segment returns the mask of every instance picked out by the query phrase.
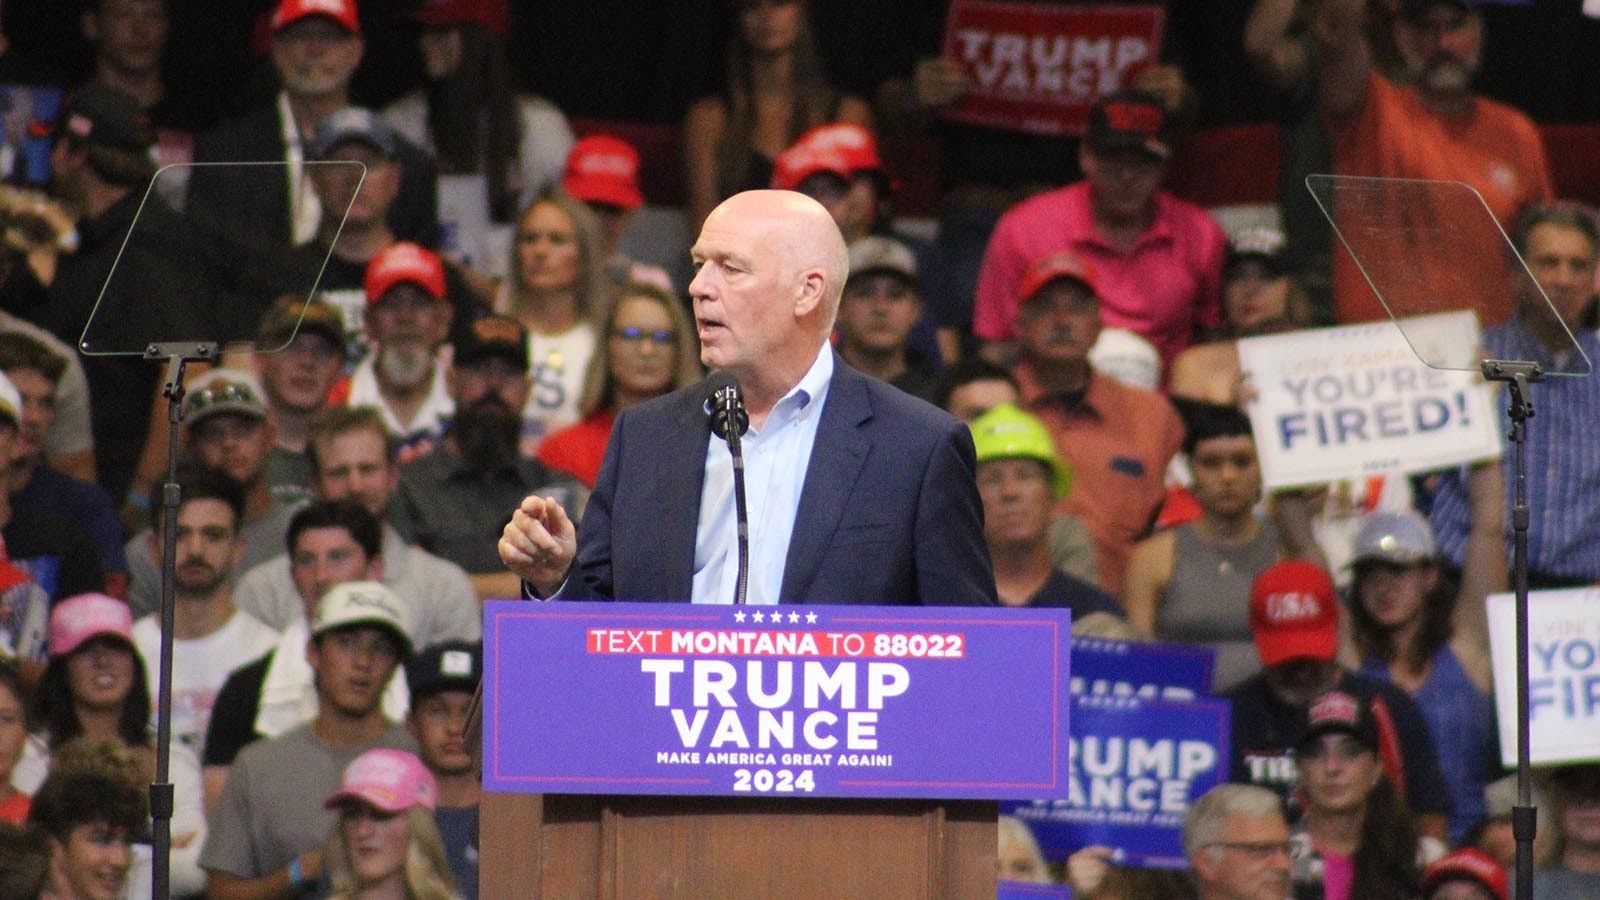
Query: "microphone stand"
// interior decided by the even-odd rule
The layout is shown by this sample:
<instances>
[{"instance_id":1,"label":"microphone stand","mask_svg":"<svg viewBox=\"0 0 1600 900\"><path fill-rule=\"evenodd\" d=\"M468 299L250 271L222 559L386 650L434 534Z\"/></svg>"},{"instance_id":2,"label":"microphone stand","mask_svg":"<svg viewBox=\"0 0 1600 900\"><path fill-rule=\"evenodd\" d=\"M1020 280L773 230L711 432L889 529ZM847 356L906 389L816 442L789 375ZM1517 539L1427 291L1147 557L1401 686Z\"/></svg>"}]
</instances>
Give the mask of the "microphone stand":
<instances>
[{"instance_id":1,"label":"microphone stand","mask_svg":"<svg viewBox=\"0 0 1600 900\"><path fill-rule=\"evenodd\" d=\"M735 500L737 555L737 577L734 605L747 604L749 555L748 540L748 516L741 439L749 424L748 414L743 405L737 382L725 372L717 372L710 378L713 389L710 398L710 425L712 432L726 441L731 455Z\"/></svg>"},{"instance_id":2,"label":"microphone stand","mask_svg":"<svg viewBox=\"0 0 1600 900\"><path fill-rule=\"evenodd\" d=\"M741 444L741 428L731 428L725 435L732 459L732 467L735 499L737 530L737 573L735 605L747 604L749 551L748 542L748 518L746 497L744 463Z\"/></svg>"}]
</instances>

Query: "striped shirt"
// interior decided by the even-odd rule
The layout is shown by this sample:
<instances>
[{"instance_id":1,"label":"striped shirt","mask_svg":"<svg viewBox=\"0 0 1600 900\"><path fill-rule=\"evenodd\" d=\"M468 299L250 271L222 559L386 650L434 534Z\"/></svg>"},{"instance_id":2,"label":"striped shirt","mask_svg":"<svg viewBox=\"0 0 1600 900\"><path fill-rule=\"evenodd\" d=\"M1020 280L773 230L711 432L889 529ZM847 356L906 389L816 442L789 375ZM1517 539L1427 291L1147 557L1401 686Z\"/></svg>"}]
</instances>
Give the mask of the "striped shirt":
<instances>
[{"instance_id":1,"label":"striped shirt","mask_svg":"<svg viewBox=\"0 0 1600 900\"><path fill-rule=\"evenodd\" d=\"M1528 570L1542 576L1577 581L1600 582L1600 442L1594 438L1600 422L1600 372L1580 377L1554 376L1529 388L1536 415L1527 422L1525 446L1527 504L1530 509ZM1430 515L1444 556L1459 565L1464 563L1470 522L1470 509L1465 470L1448 473L1442 480ZM1492 359L1541 361L1549 372L1582 367L1578 359L1555 359L1521 324L1520 318L1486 330L1484 339ZM1510 516L1515 490L1515 450L1508 445L1501 459L1506 495L1504 530L1510 559ZM1600 363L1600 336L1586 327L1574 336L1591 363ZM1500 416L1502 432L1509 427L1505 415Z\"/></svg>"}]
</instances>

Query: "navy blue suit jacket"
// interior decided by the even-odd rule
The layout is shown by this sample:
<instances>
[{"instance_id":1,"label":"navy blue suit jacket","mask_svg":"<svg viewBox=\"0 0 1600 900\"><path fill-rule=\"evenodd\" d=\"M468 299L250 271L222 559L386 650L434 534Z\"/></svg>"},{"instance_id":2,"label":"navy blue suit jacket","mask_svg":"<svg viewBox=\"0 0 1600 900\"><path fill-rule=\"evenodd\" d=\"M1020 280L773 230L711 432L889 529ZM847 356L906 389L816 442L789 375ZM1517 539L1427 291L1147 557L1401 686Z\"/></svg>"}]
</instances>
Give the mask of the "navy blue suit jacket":
<instances>
[{"instance_id":1,"label":"navy blue suit jacket","mask_svg":"<svg viewBox=\"0 0 1600 900\"><path fill-rule=\"evenodd\" d=\"M283 249L292 245L287 175L265 166L198 166L189 171L188 214L247 251L257 243ZM401 138L399 154L401 169L399 190L389 210L388 223L398 239L413 241L430 248L438 245L437 168L428 153ZM256 111L195 139L194 162L246 162L285 163L288 151L282 136L283 125L274 101L274 106Z\"/></svg>"},{"instance_id":2,"label":"navy blue suit jacket","mask_svg":"<svg viewBox=\"0 0 1600 900\"><path fill-rule=\"evenodd\" d=\"M996 605L992 565L983 534L981 504L974 480L975 454L969 428L936 408L851 369L838 357L806 473L780 593L780 603ZM578 553L561 598L684 601L691 596L695 547L709 431L704 385L696 385L623 412L616 420L593 494L578 530ZM728 452L717 439L710 452Z\"/></svg>"}]
</instances>

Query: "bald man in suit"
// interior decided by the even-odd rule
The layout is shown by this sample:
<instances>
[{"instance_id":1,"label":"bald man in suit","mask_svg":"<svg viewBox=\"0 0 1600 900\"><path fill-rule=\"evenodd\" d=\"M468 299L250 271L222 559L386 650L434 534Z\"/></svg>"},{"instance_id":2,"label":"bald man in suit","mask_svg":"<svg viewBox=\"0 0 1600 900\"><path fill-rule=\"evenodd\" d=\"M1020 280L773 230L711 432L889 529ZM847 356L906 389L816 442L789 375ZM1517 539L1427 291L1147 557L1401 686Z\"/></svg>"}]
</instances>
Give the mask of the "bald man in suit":
<instances>
[{"instance_id":1,"label":"bald man in suit","mask_svg":"<svg viewBox=\"0 0 1600 900\"><path fill-rule=\"evenodd\" d=\"M750 604L826 603L991 605L997 602L974 477L975 456L968 428L938 409L847 367L827 344L849 266L845 243L825 208L798 192L752 190L730 198L712 212L691 252L697 272L690 287L704 364L731 374L741 387L752 428L744 440L750 512ZM557 505L529 496L516 511L498 543L502 560L524 580L531 595L542 597L729 603L737 571L730 452L709 432L705 385L697 385L624 411L616 421L594 492L578 529Z\"/></svg>"}]
</instances>

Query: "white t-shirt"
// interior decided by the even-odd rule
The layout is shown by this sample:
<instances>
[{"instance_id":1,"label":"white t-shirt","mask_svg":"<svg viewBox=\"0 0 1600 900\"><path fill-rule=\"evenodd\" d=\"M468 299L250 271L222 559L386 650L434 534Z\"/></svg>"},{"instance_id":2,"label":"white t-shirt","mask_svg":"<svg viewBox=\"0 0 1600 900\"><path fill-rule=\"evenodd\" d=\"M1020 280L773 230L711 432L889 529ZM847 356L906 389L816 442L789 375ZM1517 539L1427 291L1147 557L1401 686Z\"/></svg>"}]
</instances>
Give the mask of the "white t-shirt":
<instances>
[{"instance_id":1,"label":"white t-shirt","mask_svg":"<svg viewBox=\"0 0 1600 900\"><path fill-rule=\"evenodd\" d=\"M521 448L524 455L532 459L544 437L577 421L580 396L589 362L595 351L596 338L593 326L586 322L581 323L559 335L533 334L530 338L530 394L523 410L523 437Z\"/></svg>"},{"instance_id":2,"label":"white t-shirt","mask_svg":"<svg viewBox=\"0 0 1600 900\"><path fill-rule=\"evenodd\" d=\"M236 611L224 626L203 638L173 641L172 734L175 742L181 742L199 752L203 746L213 705L217 694L229 674L237 668L259 658L275 646L280 634L244 611ZM134 643L143 659L154 710L159 662L160 625L154 614L140 618L133 626Z\"/></svg>"}]
</instances>

